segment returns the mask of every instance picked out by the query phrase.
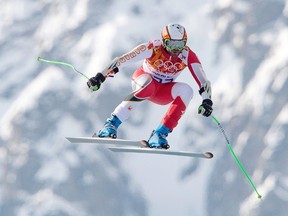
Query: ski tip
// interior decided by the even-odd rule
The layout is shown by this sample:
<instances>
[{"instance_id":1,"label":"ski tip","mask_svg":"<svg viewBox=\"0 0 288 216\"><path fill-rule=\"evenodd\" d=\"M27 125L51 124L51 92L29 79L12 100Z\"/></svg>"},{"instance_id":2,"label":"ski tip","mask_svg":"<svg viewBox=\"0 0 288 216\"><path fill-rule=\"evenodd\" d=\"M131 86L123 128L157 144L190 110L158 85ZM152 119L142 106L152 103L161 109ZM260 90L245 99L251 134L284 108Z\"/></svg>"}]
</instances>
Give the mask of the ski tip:
<instances>
[{"instance_id":1,"label":"ski tip","mask_svg":"<svg viewBox=\"0 0 288 216\"><path fill-rule=\"evenodd\" d=\"M206 152L204 153L205 157L209 158L213 158L215 156L210 152Z\"/></svg>"}]
</instances>

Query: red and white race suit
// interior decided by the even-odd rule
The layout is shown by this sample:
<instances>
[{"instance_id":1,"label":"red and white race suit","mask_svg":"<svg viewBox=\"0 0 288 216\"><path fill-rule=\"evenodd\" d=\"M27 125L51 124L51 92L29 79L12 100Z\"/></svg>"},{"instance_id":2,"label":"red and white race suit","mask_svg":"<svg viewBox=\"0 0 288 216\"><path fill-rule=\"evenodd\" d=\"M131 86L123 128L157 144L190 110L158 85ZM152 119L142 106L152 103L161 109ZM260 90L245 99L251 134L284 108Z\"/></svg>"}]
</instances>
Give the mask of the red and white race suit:
<instances>
[{"instance_id":1,"label":"red and white race suit","mask_svg":"<svg viewBox=\"0 0 288 216\"><path fill-rule=\"evenodd\" d=\"M143 65L135 71L132 77L132 86L133 92L120 104L116 108L113 113L123 122L129 117L131 113L141 101L145 99L157 104L164 105L172 103L161 122L163 124L172 131L177 125L179 120L184 113L193 96L193 89L186 83L175 82L175 80L183 70L187 67L200 89L205 83L209 82L207 79L200 62L195 53L187 46L182 50L178 56L172 57L163 47L161 40L153 40L138 46L129 52L119 57L117 67L121 68L132 63L143 60ZM203 99L210 98L212 93L207 94L202 94Z\"/></svg>"}]
</instances>

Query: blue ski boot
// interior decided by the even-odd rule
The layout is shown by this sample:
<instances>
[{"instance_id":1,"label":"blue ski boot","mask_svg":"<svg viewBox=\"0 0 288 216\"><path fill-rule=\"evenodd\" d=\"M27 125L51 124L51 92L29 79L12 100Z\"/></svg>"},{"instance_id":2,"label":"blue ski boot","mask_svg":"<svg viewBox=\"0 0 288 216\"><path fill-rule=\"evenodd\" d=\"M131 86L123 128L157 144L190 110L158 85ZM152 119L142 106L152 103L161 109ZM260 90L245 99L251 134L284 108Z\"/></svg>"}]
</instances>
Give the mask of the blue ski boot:
<instances>
[{"instance_id":1,"label":"blue ski boot","mask_svg":"<svg viewBox=\"0 0 288 216\"><path fill-rule=\"evenodd\" d=\"M93 137L110 138L116 139L117 137L117 129L122 122L121 121L116 115L112 114L110 118L108 118L104 125L104 126L98 133L97 135L96 132L93 136Z\"/></svg>"},{"instance_id":2,"label":"blue ski boot","mask_svg":"<svg viewBox=\"0 0 288 216\"><path fill-rule=\"evenodd\" d=\"M170 129L163 125L160 125L156 130L152 132L152 134L148 141L148 146L151 148L169 149L170 147L166 138L171 131L170 130Z\"/></svg>"}]
</instances>

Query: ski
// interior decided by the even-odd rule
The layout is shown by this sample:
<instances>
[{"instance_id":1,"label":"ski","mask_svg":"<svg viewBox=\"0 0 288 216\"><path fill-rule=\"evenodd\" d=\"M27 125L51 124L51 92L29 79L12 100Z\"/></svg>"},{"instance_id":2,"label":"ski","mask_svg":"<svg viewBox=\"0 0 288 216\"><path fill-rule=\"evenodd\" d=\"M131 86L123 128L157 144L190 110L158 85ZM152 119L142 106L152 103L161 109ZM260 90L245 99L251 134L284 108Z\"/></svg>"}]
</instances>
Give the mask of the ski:
<instances>
[{"instance_id":1,"label":"ski","mask_svg":"<svg viewBox=\"0 0 288 216\"><path fill-rule=\"evenodd\" d=\"M182 156L200 158L204 158L209 159L213 158L213 154L210 152L199 153L183 151L174 151L163 149L157 149L145 147L135 148L131 147L108 147L108 149L114 152L131 153L143 153L154 154L165 155Z\"/></svg>"},{"instance_id":2,"label":"ski","mask_svg":"<svg viewBox=\"0 0 288 216\"><path fill-rule=\"evenodd\" d=\"M107 138L87 137L66 137L66 139L70 141L72 143L89 143L94 144L107 145L108 149L114 152L133 153L137 153L156 154L165 155L184 156L189 157L204 158L209 159L213 158L213 154L211 152L199 153L184 151L175 151L163 149L159 149L151 148L147 147L146 141L144 140L133 140L115 139Z\"/></svg>"}]
</instances>

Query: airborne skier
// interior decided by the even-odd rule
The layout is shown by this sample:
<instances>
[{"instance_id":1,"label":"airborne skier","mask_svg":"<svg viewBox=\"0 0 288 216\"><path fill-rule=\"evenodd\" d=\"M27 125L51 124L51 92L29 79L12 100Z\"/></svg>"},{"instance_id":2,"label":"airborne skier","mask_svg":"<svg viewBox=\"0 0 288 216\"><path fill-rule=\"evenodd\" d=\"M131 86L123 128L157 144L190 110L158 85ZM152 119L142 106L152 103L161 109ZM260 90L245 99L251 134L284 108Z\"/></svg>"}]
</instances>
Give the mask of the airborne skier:
<instances>
[{"instance_id":1,"label":"airborne skier","mask_svg":"<svg viewBox=\"0 0 288 216\"><path fill-rule=\"evenodd\" d=\"M106 73L117 73L122 67L140 60L144 60L143 65L135 71L132 77L132 93L127 96L115 109L105 123L103 128L92 136L117 138L117 129L131 114L144 99L160 105L164 105L171 104L161 121L159 125L148 140L148 146L151 148L160 148L167 149L170 147L166 138L173 130L184 113L193 95L193 90L188 84L174 81L187 66L199 88L199 92L203 100L198 109L198 113L206 117L210 116L213 110L212 107L213 103L211 99L211 85L207 78L199 60L194 52L186 45L187 41L187 34L185 28L178 24L169 24L162 29L162 39L153 40L139 45L129 52L114 60L106 69ZM98 90L108 74L98 73L87 82L88 87L93 90Z\"/></svg>"}]
</instances>

